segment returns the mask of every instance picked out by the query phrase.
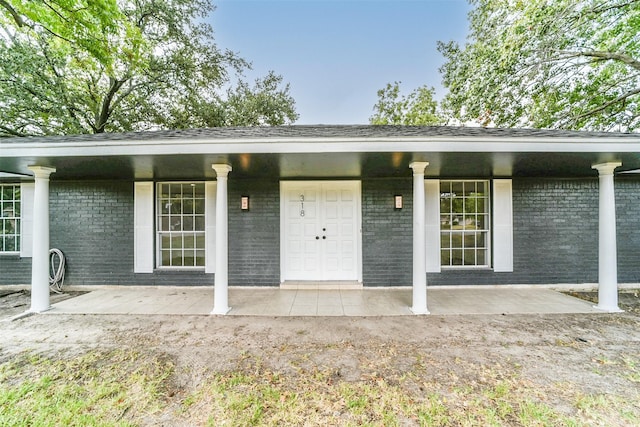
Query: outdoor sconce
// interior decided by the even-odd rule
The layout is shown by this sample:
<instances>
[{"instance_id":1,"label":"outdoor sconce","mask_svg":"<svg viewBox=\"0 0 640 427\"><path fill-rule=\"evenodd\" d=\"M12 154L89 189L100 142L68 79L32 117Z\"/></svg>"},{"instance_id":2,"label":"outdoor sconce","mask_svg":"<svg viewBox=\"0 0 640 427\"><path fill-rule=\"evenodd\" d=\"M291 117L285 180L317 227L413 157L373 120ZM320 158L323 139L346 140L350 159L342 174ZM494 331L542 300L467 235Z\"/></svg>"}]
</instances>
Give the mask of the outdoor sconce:
<instances>
[{"instance_id":1,"label":"outdoor sconce","mask_svg":"<svg viewBox=\"0 0 640 427\"><path fill-rule=\"evenodd\" d=\"M394 207L397 211L398 210L403 208L403 196L401 195L395 195L394 198Z\"/></svg>"},{"instance_id":2,"label":"outdoor sconce","mask_svg":"<svg viewBox=\"0 0 640 427\"><path fill-rule=\"evenodd\" d=\"M250 210L249 209L249 196L241 196L241 210L246 211Z\"/></svg>"}]
</instances>

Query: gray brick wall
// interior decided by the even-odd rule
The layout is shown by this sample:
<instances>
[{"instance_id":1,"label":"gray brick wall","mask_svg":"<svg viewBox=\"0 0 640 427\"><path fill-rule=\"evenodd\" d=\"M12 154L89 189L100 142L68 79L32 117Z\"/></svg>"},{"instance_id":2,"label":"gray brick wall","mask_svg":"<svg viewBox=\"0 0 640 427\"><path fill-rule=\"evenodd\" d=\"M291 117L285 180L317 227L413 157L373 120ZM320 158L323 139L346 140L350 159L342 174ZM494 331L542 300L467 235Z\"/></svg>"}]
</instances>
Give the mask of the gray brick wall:
<instances>
[{"instance_id":1,"label":"gray brick wall","mask_svg":"<svg viewBox=\"0 0 640 427\"><path fill-rule=\"evenodd\" d=\"M69 285L213 285L213 275L207 275L200 271L191 272L181 271L158 271L151 274L133 274L133 183L129 181L90 181L80 182L52 181L50 185L50 245L63 251L66 261L65 283ZM30 284L30 258L23 259L0 257L0 284Z\"/></svg>"},{"instance_id":2,"label":"gray brick wall","mask_svg":"<svg viewBox=\"0 0 640 427\"><path fill-rule=\"evenodd\" d=\"M640 179L635 178L624 178L616 177L616 199L617 233L618 277L620 282L636 283L640 283Z\"/></svg>"},{"instance_id":3,"label":"gray brick wall","mask_svg":"<svg viewBox=\"0 0 640 427\"><path fill-rule=\"evenodd\" d=\"M433 285L495 284L514 284L597 283L598 279L598 179L594 178L569 180L551 179L513 179L514 249L514 273L495 273L490 270L445 270L439 274L428 274L428 284ZM616 177L618 264L618 279L620 283L640 283L640 179L625 179Z\"/></svg>"},{"instance_id":4,"label":"gray brick wall","mask_svg":"<svg viewBox=\"0 0 640 427\"><path fill-rule=\"evenodd\" d=\"M410 286L412 282L412 215L413 191L411 178L406 179L381 179L363 180L362 185L362 234L363 256L363 282L365 286ZM394 195L403 195L403 210L394 210Z\"/></svg>"},{"instance_id":5,"label":"gray brick wall","mask_svg":"<svg viewBox=\"0 0 640 427\"><path fill-rule=\"evenodd\" d=\"M31 258L21 258L16 255L0 255L0 285L28 285L31 281Z\"/></svg>"},{"instance_id":6,"label":"gray brick wall","mask_svg":"<svg viewBox=\"0 0 640 427\"><path fill-rule=\"evenodd\" d=\"M245 286L278 286L280 282L280 209L279 182L267 180L234 180L230 178L228 186L229 220L229 284ZM240 206L242 195L248 195L250 199L250 211L241 211Z\"/></svg>"},{"instance_id":7,"label":"gray brick wall","mask_svg":"<svg viewBox=\"0 0 640 427\"><path fill-rule=\"evenodd\" d=\"M514 233L514 273L494 273L490 270L446 270L438 274L428 274L428 284L433 285L554 283L596 283L597 279L598 182L596 178L579 180L539 179L513 179ZM133 274L133 183L128 181L54 182L50 186L51 244L64 252L67 259L66 283L72 285L213 285L214 275L198 271L159 271L149 274ZM229 284L234 285L274 286L280 282L280 223L279 182L266 180L235 180L229 179ZM362 183L362 201L363 279L365 286L411 286L412 267L412 182L410 178L398 179L365 179ZM621 283L639 283L640 277L640 179L616 177L616 192L618 236L618 278ZM0 284L26 284L30 282L31 259L0 255ZM250 212L241 212L240 195L250 195L251 207ZM393 197L396 193L404 196L404 209L393 210Z\"/></svg>"}]
</instances>

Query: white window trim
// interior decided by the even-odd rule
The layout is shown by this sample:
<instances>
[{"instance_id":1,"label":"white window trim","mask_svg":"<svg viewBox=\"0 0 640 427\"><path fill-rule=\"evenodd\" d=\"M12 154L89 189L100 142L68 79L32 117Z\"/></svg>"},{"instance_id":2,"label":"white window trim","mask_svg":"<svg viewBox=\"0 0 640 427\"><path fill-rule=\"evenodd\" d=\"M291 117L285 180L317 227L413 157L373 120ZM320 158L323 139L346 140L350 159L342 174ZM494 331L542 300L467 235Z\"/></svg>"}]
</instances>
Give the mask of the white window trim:
<instances>
[{"instance_id":1,"label":"white window trim","mask_svg":"<svg viewBox=\"0 0 640 427\"><path fill-rule=\"evenodd\" d=\"M486 233L485 263L480 265L443 265L441 264L440 251L438 252L439 260L441 270L490 270L492 265L492 247L491 243L493 239L493 235L494 231L492 227L493 220L492 205L493 196L492 191L491 180L487 179L443 179L438 182L438 189L440 182L484 182L488 193L488 199L486 204L487 214L486 228L480 231ZM438 223L439 237L443 234L439 224ZM439 212L440 198L440 193L438 193L438 210ZM440 242L438 242L438 246L440 247Z\"/></svg>"},{"instance_id":2,"label":"white window trim","mask_svg":"<svg viewBox=\"0 0 640 427\"><path fill-rule=\"evenodd\" d=\"M156 269L164 271L175 271L179 270L184 271L203 271L207 272L207 250L210 245L207 241L207 218L211 213L207 211L207 188L206 181L159 181L155 183L156 193L154 199L154 205L155 209L154 216L155 219L154 236L156 240L155 249L156 263L155 261ZM204 214L205 220L205 229L200 232L204 237L205 243L204 252L205 250L205 265L201 266L165 266L161 265L161 244L160 233L161 235L159 220L160 216L158 212L159 191L159 187L165 184L205 184L205 210ZM215 210L214 210L213 219L215 224ZM215 209L215 201L214 203L214 209Z\"/></svg>"},{"instance_id":3,"label":"white window trim","mask_svg":"<svg viewBox=\"0 0 640 427\"><path fill-rule=\"evenodd\" d=\"M0 255L20 255L22 252L23 242L22 238L23 234L23 206L22 186L20 183L12 182L8 182L4 183L0 183L0 191L2 191L2 187L9 186L16 187L20 188L20 197L18 200L20 204L20 216L15 216L15 212L13 218L18 220L20 223L16 235L17 239L16 239L20 247L18 250L10 251L6 251L2 250L2 243L0 240ZM16 199L14 193L13 200L15 204Z\"/></svg>"}]
</instances>

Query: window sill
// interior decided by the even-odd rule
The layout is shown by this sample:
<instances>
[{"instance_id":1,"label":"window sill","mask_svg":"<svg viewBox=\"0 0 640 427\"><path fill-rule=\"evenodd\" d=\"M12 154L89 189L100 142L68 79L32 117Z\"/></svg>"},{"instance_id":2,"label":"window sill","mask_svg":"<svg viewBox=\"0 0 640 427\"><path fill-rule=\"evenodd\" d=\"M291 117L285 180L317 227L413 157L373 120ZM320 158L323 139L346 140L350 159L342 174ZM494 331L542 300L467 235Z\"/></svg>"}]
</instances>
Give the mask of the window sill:
<instances>
[{"instance_id":1,"label":"window sill","mask_svg":"<svg viewBox=\"0 0 640 427\"><path fill-rule=\"evenodd\" d=\"M493 271L493 269L489 266L441 266L441 270L454 271L466 270L485 271Z\"/></svg>"},{"instance_id":2,"label":"window sill","mask_svg":"<svg viewBox=\"0 0 640 427\"><path fill-rule=\"evenodd\" d=\"M7 258L21 258L20 253L21 252L0 252L0 257Z\"/></svg>"}]
</instances>

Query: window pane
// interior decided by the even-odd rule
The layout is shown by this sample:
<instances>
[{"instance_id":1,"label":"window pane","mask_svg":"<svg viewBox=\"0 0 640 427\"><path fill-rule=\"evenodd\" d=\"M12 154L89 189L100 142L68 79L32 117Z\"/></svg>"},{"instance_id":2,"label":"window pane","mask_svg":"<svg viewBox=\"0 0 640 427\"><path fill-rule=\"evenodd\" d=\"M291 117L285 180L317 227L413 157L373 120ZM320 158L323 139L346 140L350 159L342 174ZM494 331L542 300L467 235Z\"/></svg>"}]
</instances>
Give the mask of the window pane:
<instances>
[{"instance_id":1,"label":"window pane","mask_svg":"<svg viewBox=\"0 0 640 427\"><path fill-rule=\"evenodd\" d=\"M170 229L170 220L168 216L164 216L160 218L160 230L163 231L169 231Z\"/></svg>"},{"instance_id":2,"label":"window pane","mask_svg":"<svg viewBox=\"0 0 640 427\"><path fill-rule=\"evenodd\" d=\"M480 213L484 213L487 211L485 210L486 204L486 199L484 196L480 197L480 195L477 199L476 204L477 202L477 212Z\"/></svg>"},{"instance_id":3,"label":"window pane","mask_svg":"<svg viewBox=\"0 0 640 427\"><path fill-rule=\"evenodd\" d=\"M472 249L469 249L464 251L464 265L476 265L475 254L476 251Z\"/></svg>"},{"instance_id":4,"label":"window pane","mask_svg":"<svg viewBox=\"0 0 640 427\"><path fill-rule=\"evenodd\" d=\"M463 265L462 259L463 255L463 251L459 249L453 249L451 252L451 264L449 265L459 266Z\"/></svg>"},{"instance_id":5,"label":"window pane","mask_svg":"<svg viewBox=\"0 0 640 427\"><path fill-rule=\"evenodd\" d=\"M174 184L169 184L170 188L170 196L173 198L181 198L182 196L182 184L176 183Z\"/></svg>"},{"instance_id":6,"label":"window pane","mask_svg":"<svg viewBox=\"0 0 640 427\"><path fill-rule=\"evenodd\" d=\"M465 208L465 212L470 214L474 214L479 211L478 210L478 202L479 198L478 198L476 193L473 193L466 198Z\"/></svg>"},{"instance_id":7,"label":"window pane","mask_svg":"<svg viewBox=\"0 0 640 427\"><path fill-rule=\"evenodd\" d=\"M182 227L182 221L180 216L170 216L170 226L169 230L174 231L181 231Z\"/></svg>"},{"instance_id":8,"label":"window pane","mask_svg":"<svg viewBox=\"0 0 640 427\"><path fill-rule=\"evenodd\" d=\"M450 245L451 243L451 237L449 233L445 233L441 234L441 248L443 249L447 249L451 247Z\"/></svg>"},{"instance_id":9,"label":"window pane","mask_svg":"<svg viewBox=\"0 0 640 427\"><path fill-rule=\"evenodd\" d=\"M204 216L196 216L195 219L195 231L204 231L205 229L205 220Z\"/></svg>"},{"instance_id":10,"label":"window pane","mask_svg":"<svg viewBox=\"0 0 640 427\"><path fill-rule=\"evenodd\" d=\"M196 253L196 266L205 266L205 251L203 250L197 250Z\"/></svg>"},{"instance_id":11,"label":"window pane","mask_svg":"<svg viewBox=\"0 0 640 427\"><path fill-rule=\"evenodd\" d=\"M161 199L160 202L160 213L163 214L169 214L170 210L171 203L170 203L169 199Z\"/></svg>"},{"instance_id":12,"label":"window pane","mask_svg":"<svg viewBox=\"0 0 640 427\"><path fill-rule=\"evenodd\" d=\"M194 229L194 222L193 217L189 216L184 216L183 219L183 225L182 230L185 231L193 231Z\"/></svg>"},{"instance_id":13,"label":"window pane","mask_svg":"<svg viewBox=\"0 0 640 427\"><path fill-rule=\"evenodd\" d=\"M170 251L168 250L162 250L161 253L162 266L170 266Z\"/></svg>"},{"instance_id":14,"label":"window pane","mask_svg":"<svg viewBox=\"0 0 640 427\"><path fill-rule=\"evenodd\" d=\"M204 199L196 199L194 203L194 212L195 214L204 215L205 206L205 202Z\"/></svg>"},{"instance_id":15,"label":"window pane","mask_svg":"<svg viewBox=\"0 0 640 427\"><path fill-rule=\"evenodd\" d=\"M182 235L177 235L179 236L173 235L172 234L171 241L171 248L173 249L177 249L182 248Z\"/></svg>"},{"instance_id":16,"label":"window pane","mask_svg":"<svg viewBox=\"0 0 640 427\"><path fill-rule=\"evenodd\" d=\"M205 247L205 235L203 234L200 234L196 235L196 247L200 249L204 249Z\"/></svg>"},{"instance_id":17,"label":"window pane","mask_svg":"<svg viewBox=\"0 0 640 427\"><path fill-rule=\"evenodd\" d=\"M188 249L192 249L194 248L195 240L195 236L193 235L185 235L184 238L184 248Z\"/></svg>"},{"instance_id":18,"label":"window pane","mask_svg":"<svg viewBox=\"0 0 640 427\"><path fill-rule=\"evenodd\" d=\"M476 239L476 247L481 248L485 248L486 246L486 233L478 233Z\"/></svg>"},{"instance_id":19,"label":"window pane","mask_svg":"<svg viewBox=\"0 0 640 427\"><path fill-rule=\"evenodd\" d=\"M194 187L194 196L195 198L204 199L205 197L205 187L204 183L196 183Z\"/></svg>"},{"instance_id":20,"label":"window pane","mask_svg":"<svg viewBox=\"0 0 640 427\"><path fill-rule=\"evenodd\" d=\"M451 192L453 197L459 197L463 196L464 192L464 186L463 182L458 182L455 181L451 182Z\"/></svg>"},{"instance_id":21,"label":"window pane","mask_svg":"<svg viewBox=\"0 0 640 427\"><path fill-rule=\"evenodd\" d=\"M185 266L191 266L189 267L195 266L195 260L194 251L185 251L184 255L183 264Z\"/></svg>"},{"instance_id":22,"label":"window pane","mask_svg":"<svg viewBox=\"0 0 640 427\"><path fill-rule=\"evenodd\" d=\"M450 229L452 225L452 216L450 215L442 215L441 218L441 229Z\"/></svg>"},{"instance_id":23,"label":"window pane","mask_svg":"<svg viewBox=\"0 0 640 427\"><path fill-rule=\"evenodd\" d=\"M487 251L483 249L477 251L477 264L480 265L486 265L488 264L486 256Z\"/></svg>"},{"instance_id":24,"label":"window pane","mask_svg":"<svg viewBox=\"0 0 640 427\"><path fill-rule=\"evenodd\" d=\"M452 233L450 234L451 238L451 247L454 248L461 248L462 246L462 234L460 233Z\"/></svg>"},{"instance_id":25,"label":"window pane","mask_svg":"<svg viewBox=\"0 0 640 427\"><path fill-rule=\"evenodd\" d=\"M465 232L464 235L464 247L467 248L474 248L475 246L475 233L469 233Z\"/></svg>"},{"instance_id":26,"label":"window pane","mask_svg":"<svg viewBox=\"0 0 640 427\"><path fill-rule=\"evenodd\" d=\"M477 223L476 224L476 228L479 229L486 229L488 224L487 217L487 215L478 215L476 218Z\"/></svg>"},{"instance_id":27,"label":"window pane","mask_svg":"<svg viewBox=\"0 0 640 427\"><path fill-rule=\"evenodd\" d=\"M160 197L165 199L169 198L170 194L169 193L169 185L167 184L161 184L160 187L159 191L159 195Z\"/></svg>"},{"instance_id":28,"label":"window pane","mask_svg":"<svg viewBox=\"0 0 640 427\"><path fill-rule=\"evenodd\" d=\"M170 247L170 236L168 235L162 235L161 238L161 249L169 249Z\"/></svg>"},{"instance_id":29,"label":"window pane","mask_svg":"<svg viewBox=\"0 0 640 427\"><path fill-rule=\"evenodd\" d=\"M172 198L170 202L170 213L173 214L177 215L182 213L182 200L180 199Z\"/></svg>"},{"instance_id":30,"label":"window pane","mask_svg":"<svg viewBox=\"0 0 640 427\"><path fill-rule=\"evenodd\" d=\"M194 212L193 199L187 199L183 201L183 213L186 214L193 214Z\"/></svg>"},{"instance_id":31,"label":"window pane","mask_svg":"<svg viewBox=\"0 0 640 427\"><path fill-rule=\"evenodd\" d=\"M451 208L451 200L449 196L442 193L441 192L440 205L440 213L442 214L446 214L450 212Z\"/></svg>"},{"instance_id":32,"label":"window pane","mask_svg":"<svg viewBox=\"0 0 640 427\"><path fill-rule=\"evenodd\" d=\"M5 251L10 252L15 252L16 248L16 238L12 236L8 236L10 237L5 237L5 243L4 241Z\"/></svg>"},{"instance_id":33,"label":"window pane","mask_svg":"<svg viewBox=\"0 0 640 427\"><path fill-rule=\"evenodd\" d=\"M174 266L183 266L182 257L182 251L180 250L172 250L171 253L171 265Z\"/></svg>"},{"instance_id":34,"label":"window pane","mask_svg":"<svg viewBox=\"0 0 640 427\"><path fill-rule=\"evenodd\" d=\"M451 260L450 257L450 251L448 250L444 250L442 251L441 252L441 265L446 266L452 265L450 263Z\"/></svg>"}]
</instances>

